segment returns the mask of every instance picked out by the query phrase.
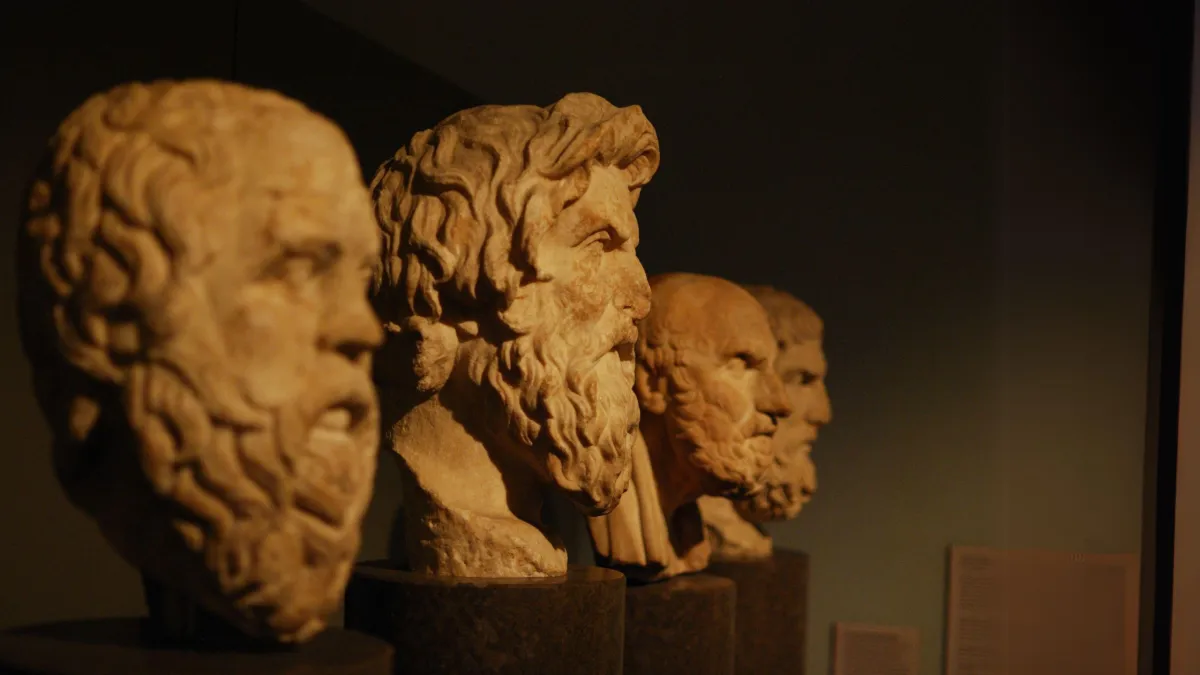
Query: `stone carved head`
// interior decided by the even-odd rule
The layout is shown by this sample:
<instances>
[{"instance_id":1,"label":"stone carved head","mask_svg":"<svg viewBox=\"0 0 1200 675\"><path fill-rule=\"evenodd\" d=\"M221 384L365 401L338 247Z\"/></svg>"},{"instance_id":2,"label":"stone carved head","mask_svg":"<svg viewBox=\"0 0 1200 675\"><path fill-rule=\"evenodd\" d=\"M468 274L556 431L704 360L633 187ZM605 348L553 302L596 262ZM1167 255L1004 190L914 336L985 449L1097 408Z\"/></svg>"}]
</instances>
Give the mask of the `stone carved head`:
<instances>
[{"instance_id":1,"label":"stone carved head","mask_svg":"<svg viewBox=\"0 0 1200 675\"><path fill-rule=\"evenodd\" d=\"M359 546L359 526L370 499L378 440L378 411L370 376L371 353L383 336L367 299L369 276L378 248L368 197L353 150L337 126L282 95L229 83L201 80L124 85L90 98L62 123L29 190L18 249L19 319L23 347L32 365L37 399L54 435L54 467L71 501L93 517L116 550L150 577L185 594L250 635L286 642L304 641L322 629L325 616L337 607Z\"/></svg>"},{"instance_id":2,"label":"stone carved head","mask_svg":"<svg viewBox=\"0 0 1200 675\"><path fill-rule=\"evenodd\" d=\"M378 171L372 186L384 249L374 288L375 305L390 336L375 376L381 387L442 396L451 408L484 417L488 444L501 446L590 514L613 508L628 484L630 445L640 415L632 387L635 322L648 312L649 290L644 271L634 252L640 235L633 207L660 163L656 131L637 106L618 108L593 94L571 94L550 106L483 106L456 113L430 130L420 132Z\"/></svg>"},{"instance_id":3,"label":"stone carved head","mask_svg":"<svg viewBox=\"0 0 1200 675\"><path fill-rule=\"evenodd\" d=\"M688 274L669 274L653 278L653 310L641 324L637 350L636 393L645 413L662 419L674 469L661 480L694 484L701 494L740 497L756 492L771 461L771 442L781 419L788 417L791 409L774 366L779 351L763 309L743 288L719 278Z\"/></svg>"},{"instance_id":4,"label":"stone carved head","mask_svg":"<svg viewBox=\"0 0 1200 675\"><path fill-rule=\"evenodd\" d=\"M588 523L598 560L638 579L655 579L703 569L709 556L697 503L704 496L743 498L756 494L772 461L772 440L780 421L792 412L774 364L779 350L763 308L746 290L724 279L694 274L667 274L651 278L652 306L649 314L639 325L635 390L642 409L641 440L634 460L633 485L612 515L591 518Z\"/></svg>"},{"instance_id":5,"label":"stone carved head","mask_svg":"<svg viewBox=\"0 0 1200 675\"><path fill-rule=\"evenodd\" d=\"M774 440L774 459L764 479L765 489L751 498L735 502L738 513L753 523L794 518L811 498L817 487L816 469L810 455L820 429L832 420L832 409L825 382L827 366L823 350L823 323L812 308L788 293L766 286L746 286L766 310L779 347L776 369L782 379L793 414L781 422Z\"/></svg>"}]
</instances>

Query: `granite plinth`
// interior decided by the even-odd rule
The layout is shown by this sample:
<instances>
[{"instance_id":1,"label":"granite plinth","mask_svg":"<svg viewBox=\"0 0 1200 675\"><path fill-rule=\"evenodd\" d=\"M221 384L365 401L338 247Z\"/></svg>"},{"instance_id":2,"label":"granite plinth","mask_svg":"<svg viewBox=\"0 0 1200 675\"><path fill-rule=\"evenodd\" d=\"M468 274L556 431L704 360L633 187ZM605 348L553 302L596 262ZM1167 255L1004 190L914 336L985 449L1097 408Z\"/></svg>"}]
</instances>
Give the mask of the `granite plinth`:
<instances>
[{"instance_id":1,"label":"granite plinth","mask_svg":"<svg viewBox=\"0 0 1200 675\"><path fill-rule=\"evenodd\" d=\"M696 574L676 577L660 582L630 586L626 592L625 645L624 675L731 675L734 671L735 643L735 604L738 593L733 582L726 578L705 574Z\"/></svg>"},{"instance_id":2,"label":"granite plinth","mask_svg":"<svg viewBox=\"0 0 1200 675\"><path fill-rule=\"evenodd\" d=\"M735 672L739 675L770 673L774 675L804 675L805 669L809 566L809 555L798 551L775 550L770 558L752 561L711 561L706 572L730 579L737 584L736 621L737 648Z\"/></svg>"},{"instance_id":3,"label":"granite plinth","mask_svg":"<svg viewBox=\"0 0 1200 675\"><path fill-rule=\"evenodd\" d=\"M625 609L625 579L620 573L596 567L572 566L564 577L529 579L484 579L436 577L404 571L387 562L368 562L357 565L347 590L344 615L346 627L381 638L396 647L395 673L409 675L484 673L499 675L621 675Z\"/></svg>"},{"instance_id":4,"label":"granite plinth","mask_svg":"<svg viewBox=\"0 0 1200 675\"><path fill-rule=\"evenodd\" d=\"M127 618L62 622L0 632L0 674L7 675L387 675L391 674L392 650L385 642L367 636L330 628L300 647L265 651L198 650L191 648L165 646L157 643L151 635L154 631L146 619Z\"/></svg>"}]
</instances>

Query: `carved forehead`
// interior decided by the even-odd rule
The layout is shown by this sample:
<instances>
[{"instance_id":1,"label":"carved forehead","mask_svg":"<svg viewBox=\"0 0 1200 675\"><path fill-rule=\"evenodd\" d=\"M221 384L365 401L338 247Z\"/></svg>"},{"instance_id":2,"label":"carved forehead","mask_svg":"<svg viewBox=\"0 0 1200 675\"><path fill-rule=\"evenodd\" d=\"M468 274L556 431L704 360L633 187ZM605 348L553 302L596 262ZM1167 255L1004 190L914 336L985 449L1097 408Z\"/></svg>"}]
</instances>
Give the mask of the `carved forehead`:
<instances>
[{"instance_id":1,"label":"carved forehead","mask_svg":"<svg viewBox=\"0 0 1200 675\"><path fill-rule=\"evenodd\" d=\"M339 240L357 251L369 251L373 256L378 246L369 194L361 179L360 172L353 149L337 127L319 116L309 113L272 127L250 146L244 148L246 168L240 190L250 198L265 197L273 202L274 217L264 219L272 237L283 242L322 238Z\"/></svg>"},{"instance_id":2,"label":"carved forehead","mask_svg":"<svg viewBox=\"0 0 1200 675\"><path fill-rule=\"evenodd\" d=\"M785 375L804 372L811 373L822 377L826 375L827 365L821 340L811 340L809 341L787 343L780 351L776 363L776 370L781 374Z\"/></svg>"},{"instance_id":3,"label":"carved forehead","mask_svg":"<svg viewBox=\"0 0 1200 675\"><path fill-rule=\"evenodd\" d=\"M236 138L221 139L227 142L241 142L233 151L238 152L245 169L239 177L249 187L285 193L317 194L323 197L335 197L348 186L362 186L361 174L353 148L340 129L330 121L306 110L301 110L258 129L248 130L255 134L253 140Z\"/></svg>"},{"instance_id":4,"label":"carved forehead","mask_svg":"<svg viewBox=\"0 0 1200 675\"><path fill-rule=\"evenodd\" d=\"M369 232L369 203L352 147L336 125L293 100L272 92L214 80L127 84L91 98L64 121L55 138L51 171L59 175L85 167L98 176L104 197L136 223L164 230L164 236L179 238L179 245L195 237L220 237L223 230L251 225L236 213L244 204L284 197L306 204L300 208L338 214L356 211L366 215Z\"/></svg>"},{"instance_id":5,"label":"carved forehead","mask_svg":"<svg viewBox=\"0 0 1200 675\"><path fill-rule=\"evenodd\" d=\"M198 179L213 183L239 179L246 182L260 177L254 169L326 165L320 177L344 179L357 164L347 139L337 126L298 102L274 92L216 80L193 80L126 84L92 97L63 123L56 138L60 164L67 154L81 156L100 168L123 159L114 155L136 155L155 149L166 152L187 163ZM149 175L129 178L152 179Z\"/></svg>"},{"instance_id":6,"label":"carved forehead","mask_svg":"<svg viewBox=\"0 0 1200 675\"><path fill-rule=\"evenodd\" d=\"M641 324L641 329L650 344L669 344L677 349L705 347L715 352L734 353L744 351L757 352L756 356L764 357L775 352L775 340L763 308L747 291L729 281L714 277L690 274L668 274L653 277L650 281L652 292L651 312Z\"/></svg>"},{"instance_id":7,"label":"carved forehead","mask_svg":"<svg viewBox=\"0 0 1200 675\"><path fill-rule=\"evenodd\" d=\"M633 201L627 175L622 171L613 167L597 166L591 169L588 187L581 197L565 209L548 228L559 236L572 235L581 237L605 226L611 226L621 236L627 239L636 239L639 233L638 223L633 210Z\"/></svg>"},{"instance_id":8,"label":"carved forehead","mask_svg":"<svg viewBox=\"0 0 1200 675\"><path fill-rule=\"evenodd\" d=\"M374 255L378 245L370 210L370 201L352 145L337 125L298 102L271 92L222 83L223 98L206 119L196 120L196 132L205 135L213 153L225 155L229 182L224 188L237 197L241 215L222 223L219 217L206 218L205 228L236 228L243 245L302 246L322 241L333 242L353 256ZM199 171L196 179L205 180L205 171Z\"/></svg>"},{"instance_id":9,"label":"carved forehead","mask_svg":"<svg viewBox=\"0 0 1200 675\"><path fill-rule=\"evenodd\" d=\"M759 301L767 313L772 330L782 346L813 341L821 341L823 337L823 323L818 314L808 305L789 293L765 285L748 285L744 287Z\"/></svg>"}]
</instances>

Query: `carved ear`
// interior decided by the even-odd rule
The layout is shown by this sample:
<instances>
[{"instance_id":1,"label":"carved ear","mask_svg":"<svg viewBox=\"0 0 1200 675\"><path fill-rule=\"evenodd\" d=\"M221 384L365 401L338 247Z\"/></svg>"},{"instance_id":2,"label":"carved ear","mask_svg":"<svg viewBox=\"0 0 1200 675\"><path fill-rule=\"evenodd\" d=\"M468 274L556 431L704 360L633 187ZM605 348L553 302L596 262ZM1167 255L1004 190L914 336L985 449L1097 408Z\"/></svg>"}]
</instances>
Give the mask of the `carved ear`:
<instances>
[{"instance_id":1,"label":"carved ear","mask_svg":"<svg viewBox=\"0 0 1200 675\"><path fill-rule=\"evenodd\" d=\"M655 415L661 415L665 413L667 396L667 384L665 378L653 372L639 361L635 370L635 393L639 400L641 407L648 412Z\"/></svg>"},{"instance_id":2,"label":"carved ear","mask_svg":"<svg viewBox=\"0 0 1200 675\"><path fill-rule=\"evenodd\" d=\"M418 390L425 393L438 392L446 383L455 365L459 342L455 328L440 322L421 321L412 327L415 334L416 350L413 359L413 371L416 376Z\"/></svg>"}]
</instances>

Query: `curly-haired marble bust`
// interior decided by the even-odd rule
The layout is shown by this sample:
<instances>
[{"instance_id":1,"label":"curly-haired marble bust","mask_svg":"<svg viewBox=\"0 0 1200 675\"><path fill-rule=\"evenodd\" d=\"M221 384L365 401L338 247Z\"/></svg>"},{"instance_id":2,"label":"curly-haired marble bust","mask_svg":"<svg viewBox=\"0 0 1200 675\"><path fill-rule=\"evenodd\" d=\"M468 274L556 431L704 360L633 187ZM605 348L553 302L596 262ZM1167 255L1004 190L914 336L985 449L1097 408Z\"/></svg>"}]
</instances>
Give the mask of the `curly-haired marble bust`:
<instances>
[{"instance_id":1,"label":"curly-haired marble bust","mask_svg":"<svg viewBox=\"0 0 1200 675\"><path fill-rule=\"evenodd\" d=\"M764 489L750 498L734 501L717 497L703 497L699 503L714 557L729 560L748 560L769 557L773 549L771 537L761 528L761 523L795 518L817 490L817 472L810 454L820 429L832 420L832 409L825 382L827 365L823 350L823 322L813 309L792 295L768 286L746 286L766 310L780 350L776 365L794 413L782 421L774 440L773 460L764 480Z\"/></svg>"},{"instance_id":2,"label":"curly-haired marble bust","mask_svg":"<svg viewBox=\"0 0 1200 675\"><path fill-rule=\"evenodd\" d=\"M562 540L542 516L546 496L561 492L588 515L611 511L629 484L630 453L639 412L633 389L634 324L648 312L650 288L636 253L640 230L633 210L641 191L659 167L657 133L637 106L619 108L593 94L572 94L549 106L483 106L463 111L418 134L379 169L372 186L384 249L374 289L375 306L390 336L375 367L388 442L400 460L403 483L403 563L411 572L450 577L553 577L567 573L567 554Z\"/></svg>"},{"instance_id":3,"label":"curly-haired marble bust","mask_svg":"<svg viewBox=\"0 0 1200 675\"><path fill-rule=\"evenodd\" d=\"M635 445L632 485L612 514L590 518L588 524L598 561L638 580L655 580L706 568L710 555L697 502L703 495L742 498L759 494L772 459L772 440L781 421L792 412L776 369L778 346L763 308L748 291L724 279L694 274L667 274L652 278L651 313L640 323L636 354L636 392L642 411L638 441Z\"/></svg>"},{"instance_id":4,"label":"curly-haired marble bust","mask_svg":"<svg viewBox=\"0 0 1200 675\"><path fill-rule=\"evenodd\" d=\"M37 399L52 431L55 470L70 500L93 517L112 546L148 577L185 596L254 637L283 642L302 642L324 628L326 616L337 608L359 546L359 527L371 495L378 441L378 411L370 376L370 355L383 336L366 294L378 247L368 194L350 143L336 125L280 94L217 81L130 83L89 98L61 124L29 189L18 248L19 320L23 346L32 368Z\"/></svg>"}]
</instances>

